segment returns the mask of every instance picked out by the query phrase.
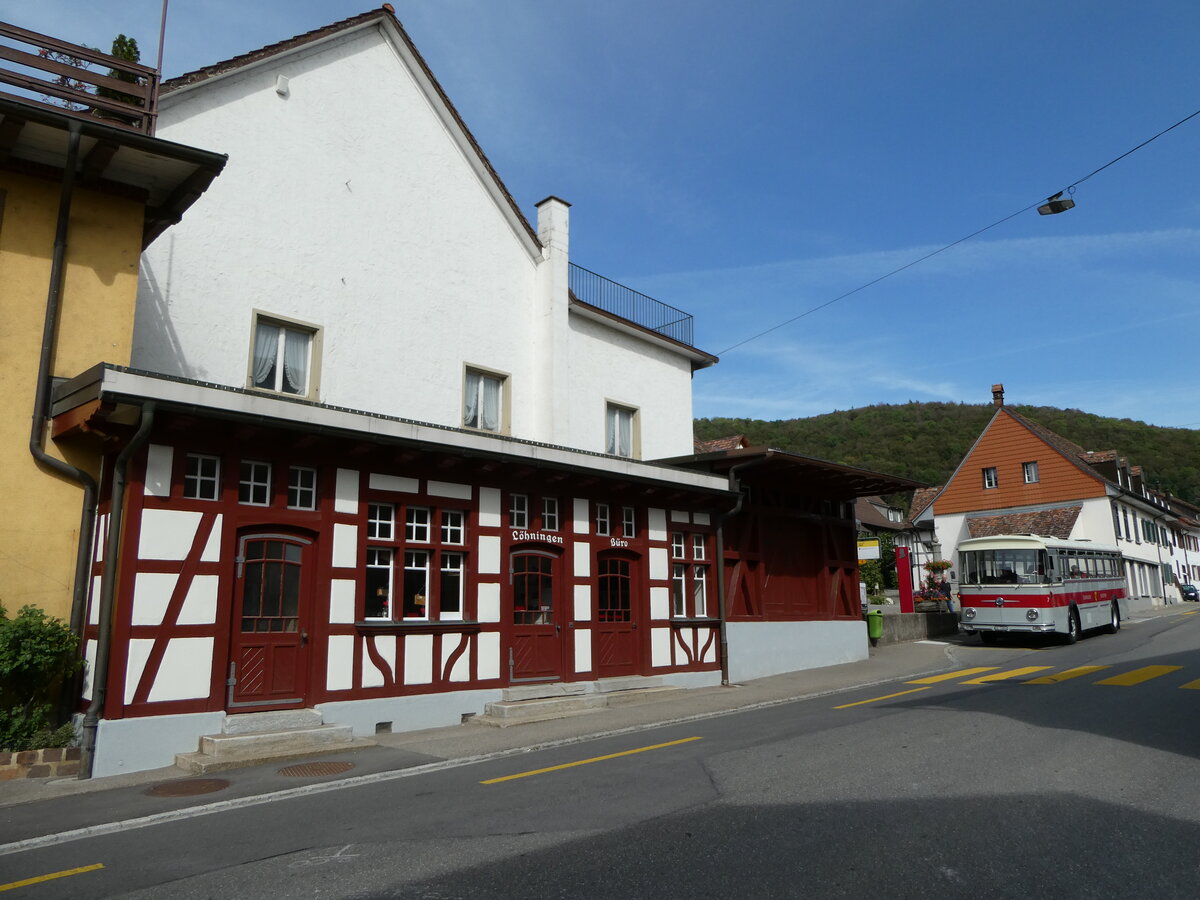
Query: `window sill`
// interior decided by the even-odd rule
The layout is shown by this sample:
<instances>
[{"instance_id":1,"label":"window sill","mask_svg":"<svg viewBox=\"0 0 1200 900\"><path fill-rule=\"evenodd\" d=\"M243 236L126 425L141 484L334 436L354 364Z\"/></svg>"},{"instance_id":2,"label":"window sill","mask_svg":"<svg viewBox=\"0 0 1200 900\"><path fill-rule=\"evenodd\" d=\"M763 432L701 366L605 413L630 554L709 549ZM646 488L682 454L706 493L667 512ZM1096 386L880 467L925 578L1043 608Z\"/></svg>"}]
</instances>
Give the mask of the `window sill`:
<instances>
[{"instance_id":1,"label":"window sill","mask_svg":"<svg viewBox=\"0 0 1200 900\"><path fill-rule=\"evenodd\" d=\"M423 620L389 621L361 620L354 623L356 630L362 632L385 633L408 633L429 634L452 633L476 633L482 630L481 623L473 620L447 620L427 621Z\"/></svg>"},{"instance_id":2,"label":"window sill","mask_svg":"<svg viewBox=\"0 0 1200 900\"><path fill-rule=\"evenodd\" d=\"M674 627L701 626L718 626L721 619L713 617L674 617L670 620L670 624Z\"/></svg>"}]
</instances>

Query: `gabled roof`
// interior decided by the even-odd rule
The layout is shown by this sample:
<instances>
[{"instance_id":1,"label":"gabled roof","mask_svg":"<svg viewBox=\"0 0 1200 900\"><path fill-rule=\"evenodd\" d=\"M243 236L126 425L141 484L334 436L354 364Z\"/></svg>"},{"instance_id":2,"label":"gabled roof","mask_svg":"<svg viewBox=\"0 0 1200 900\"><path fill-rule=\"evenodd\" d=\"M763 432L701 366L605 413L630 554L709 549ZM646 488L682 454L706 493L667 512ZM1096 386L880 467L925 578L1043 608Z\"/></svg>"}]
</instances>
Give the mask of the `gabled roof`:
<instances>
[{"instance_id":1,"label":"gabled roof","mask_svg":"<svg viewBox=\"0 0 1200 900\"><path fill-rule=\"evenodd\" d=\"M942 489L942 486L920 488L914 492L908 517L910 522L915 522L921 515L933 502Z\"/></svg>"},{"instance_id":2,"label":"gabled roof","mask_svg":"<svg viewBox=\"0 0 1200 900\"><path fill-rule=\"evenodd\" d=\"M903 531L905 526L900 522L891 521L878 510L880 506L887 508L887 504L878 496L857 497L855 505L855 517L861 525L874 529L882 529L892 531Z\"/></svg>"},{"instance_id":3,"label":"gabled roof","mask_svg":"<svg viewBox=\"0 0 1200 900\"><path fill-rule=\"evenodd\" d=\"M365 12L184 74L163 82L160 91L162 99L167 100L171 95L203 86L216 80L313 45L356 30L376 27L406 49L465 141L474 154L532 244L540 250L541 244L534 230L413 42L398 20L390 3L385 3L379 8Z\"/></svg>"}]
</instances>

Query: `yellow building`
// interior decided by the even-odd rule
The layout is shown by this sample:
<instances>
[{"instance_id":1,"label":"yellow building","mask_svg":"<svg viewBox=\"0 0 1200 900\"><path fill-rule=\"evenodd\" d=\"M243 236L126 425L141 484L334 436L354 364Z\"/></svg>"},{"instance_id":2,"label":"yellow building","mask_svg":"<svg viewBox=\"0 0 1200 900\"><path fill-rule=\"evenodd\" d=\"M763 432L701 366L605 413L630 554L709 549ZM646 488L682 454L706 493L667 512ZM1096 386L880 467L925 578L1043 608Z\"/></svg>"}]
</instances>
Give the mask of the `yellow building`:
<instances>
[{"instance_id":1,"label":"yellow building","mask_svg":"<svg viewBox=\"0 0 1200 900\"><path fill-rule=\"evenodd\" d=\"M61 422L55 427L71 436L56 440L47 415L53 384L103 362L126 366L130 360L140 252L182 215L223 168L225 156L152 138L158 72L0 23L0 36L30 44L29 70L36 70L39 48L60 50L93 63L91 71L80 70L79 80L103 86L103 72L113 68L130 70L142 83L124 88L137 96L136 105L89 94L69 94L88 102L70 110L45 101L45 95L68 96L53 80L40 85L27 101L0 95L0 390L7 412L0 424L0 601L10 614L29 603L70 622L79 634L88 588L100 464L105 436Z\"/></svg>"}]
</instances>

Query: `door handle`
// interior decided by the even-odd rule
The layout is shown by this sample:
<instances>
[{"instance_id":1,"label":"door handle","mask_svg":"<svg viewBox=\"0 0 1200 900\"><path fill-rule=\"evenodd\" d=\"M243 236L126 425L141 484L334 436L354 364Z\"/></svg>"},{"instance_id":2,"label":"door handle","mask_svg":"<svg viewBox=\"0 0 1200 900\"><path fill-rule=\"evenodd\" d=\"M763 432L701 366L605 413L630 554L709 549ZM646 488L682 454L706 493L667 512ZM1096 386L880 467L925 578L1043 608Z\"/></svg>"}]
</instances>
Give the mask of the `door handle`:
<instances>
[{"instance_id":1,"label":"door handle","mask_svg":"<svg viewBox=\"0 0 1200 900\"><path fill-rule=\"evenodd\" d=\"M300 646L302 647L306 645L308 640L308 636L307 631L302 630L300 633Z\"/></svg>"}]
</instances>

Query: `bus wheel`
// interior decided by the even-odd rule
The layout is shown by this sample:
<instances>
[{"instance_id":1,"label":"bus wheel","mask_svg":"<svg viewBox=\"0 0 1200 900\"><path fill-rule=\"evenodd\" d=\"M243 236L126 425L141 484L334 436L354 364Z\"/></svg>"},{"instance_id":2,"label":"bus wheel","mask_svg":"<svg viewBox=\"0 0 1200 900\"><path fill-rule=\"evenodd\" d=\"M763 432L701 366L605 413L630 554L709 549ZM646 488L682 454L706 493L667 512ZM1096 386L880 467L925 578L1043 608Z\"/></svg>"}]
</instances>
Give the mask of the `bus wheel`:
<instances>
[{"instance_id":1,"label":"bus wheel","mask_svg":"<svg viewBox=\"0 0 1200 900\"><path fill-rule=\"evenodd\" d=\"M982 644L995 644L997 640L997 636L994 632L980 631L979 633Z\"/></svg>"},{"instance_id":2,"label":"bus wheel","mask_svg":"<svg viewBox=\"0 0 1200 900\"><path fill-rule=\"evenodd\" d=\"M1120 628L1120 621L1119 608L1115 600L1111 605L1111 614L1110 624L1104 627L1104 631L1109 634L1116 634Z\"/></svg>"},{"instance_id":3,"label":"bus wheel","mask_svg":"<svg viewBox=\"0 0 1200 900\"><path fill-rule=\"evenodd\" d=\"M1064 643L1069 645L1077 642L1080 629L1077 610L1070 608L1068 615L1068 630L1064 637Z\"/></svg>"}]
</instances>

